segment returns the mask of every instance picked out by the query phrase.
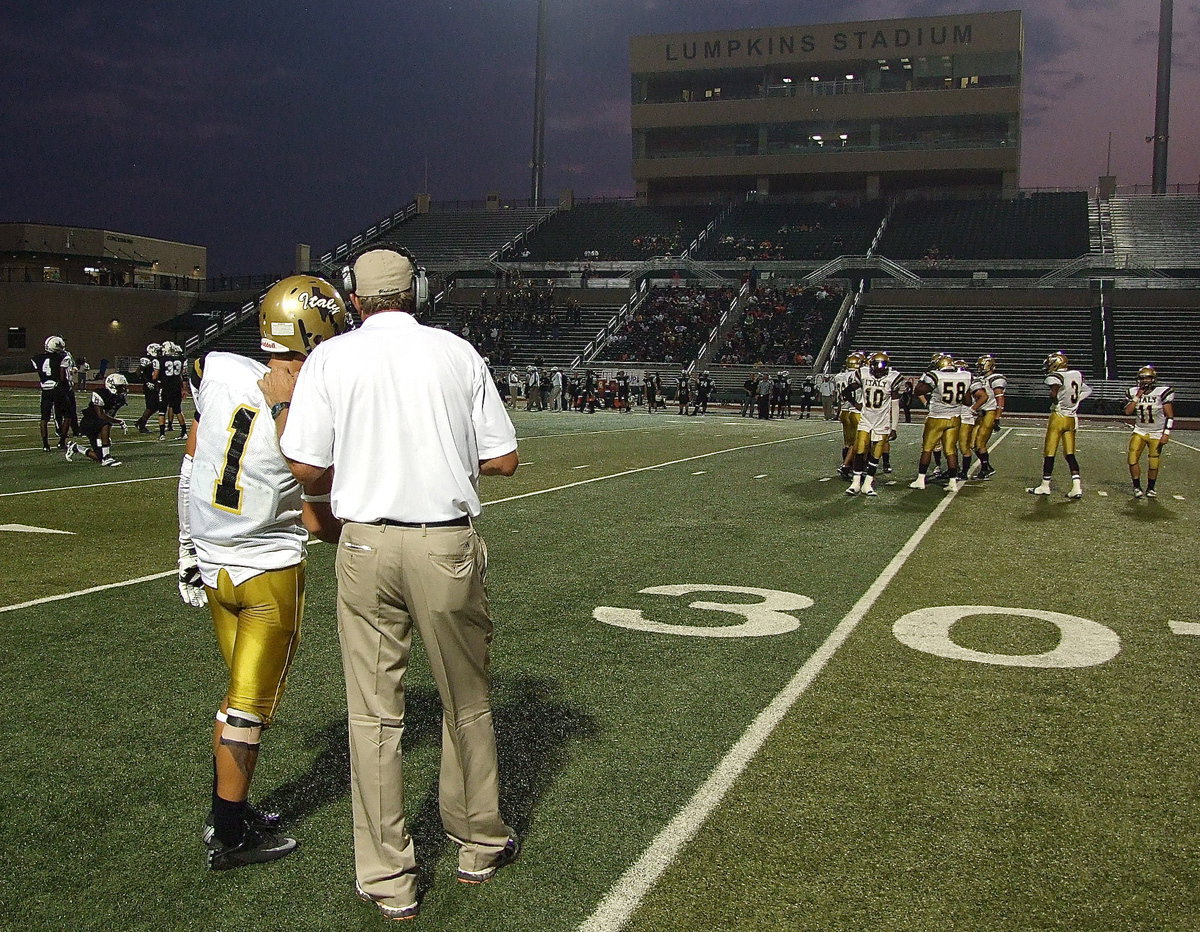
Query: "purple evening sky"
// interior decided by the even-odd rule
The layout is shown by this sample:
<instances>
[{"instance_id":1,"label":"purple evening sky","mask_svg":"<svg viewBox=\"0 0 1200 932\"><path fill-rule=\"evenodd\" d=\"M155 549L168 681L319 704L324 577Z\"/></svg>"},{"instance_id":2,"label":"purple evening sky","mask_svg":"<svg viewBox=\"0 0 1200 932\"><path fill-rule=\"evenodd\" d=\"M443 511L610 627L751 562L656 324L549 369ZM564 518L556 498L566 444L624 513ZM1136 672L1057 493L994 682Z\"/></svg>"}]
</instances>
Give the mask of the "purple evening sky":
<instances>
[{"instance_id":1,"label":"purple evening sky","mask_svg":"<svg viewBox=\"0 0 1200 932\"><path fill-rule=\"evenodd\" d=\"M529 197L536 0L456 0L452 2L343 0L321 6L279 2L123 4L26 2L5 15L0 47L5 94L0 104L0 218L99 227L208 245L210 274L287 271L295 242L308 242L317 254L408 202L426 183L435 200L481 199L491 190L515 200ZM632 194L627 39L635 34L774 26L1013 8L1013 2L914 0L549 0L545 194L573 186L578 196ZM1092 187L1105 168L1108 134L1112 133L1112 168L1122 185L1150 181L1158 21L1158 0L1047 0L1027 9L1022 186ZM1176 1L1169 182L1194 186L1200 176L1200 1Z\"/></svg>"}]
</instances>

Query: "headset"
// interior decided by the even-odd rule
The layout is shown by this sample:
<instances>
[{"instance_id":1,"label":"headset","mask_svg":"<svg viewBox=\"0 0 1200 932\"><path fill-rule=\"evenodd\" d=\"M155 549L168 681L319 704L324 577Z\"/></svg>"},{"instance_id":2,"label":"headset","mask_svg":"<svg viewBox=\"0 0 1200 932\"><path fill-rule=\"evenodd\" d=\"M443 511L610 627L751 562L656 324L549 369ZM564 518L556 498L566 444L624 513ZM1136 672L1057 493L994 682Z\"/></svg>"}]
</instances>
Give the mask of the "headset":
<instances>
[{"instance_id":1,"label":"headset","mask_svg":"<svg viewBox=\"0 0 1200 932\"><path fill-rule=\"evenodd\" d=\"M429 303L429 283L425 267L419 265L410 250L398 244L387 242L379 242L361 248L350 256L342 270L343 291L348 295L356 292L356 283L353 267L359 258L366 253L379 250L394 252L409 260L414 269L413 278L414 302L413 315L420 314Z\"/></svg>"}]
</instances>

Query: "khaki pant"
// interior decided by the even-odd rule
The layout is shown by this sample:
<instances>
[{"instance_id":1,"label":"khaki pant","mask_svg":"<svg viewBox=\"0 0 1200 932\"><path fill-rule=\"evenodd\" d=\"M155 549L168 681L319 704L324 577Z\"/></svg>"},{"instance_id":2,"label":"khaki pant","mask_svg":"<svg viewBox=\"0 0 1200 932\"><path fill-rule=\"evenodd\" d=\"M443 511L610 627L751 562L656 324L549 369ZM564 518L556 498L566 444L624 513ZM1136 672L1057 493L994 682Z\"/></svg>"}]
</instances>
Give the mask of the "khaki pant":
<instances>
[{"instance_id":1,"label":"khaki pant","mask_svg":"<svg viewBox=\"0 0 1200 932\"><path fill-rule=\"evenodd\" d=\"M360 888L376 898L401 906L416 902L417 871L413 841L405 825L401 749L405 707L403 679L408 666L413 623L421 635L443 707L443 738L439 789L441 818L446 832L459 846L459 868L474 871L489 868L513 832L500 817L496 746L489 695L489 646L493 634L485 588L486 546L473 527L412 528L346 523L339 541L336 562L338 585L338 627L347 689L356 870Z\"/></svg>"}]
</instances>

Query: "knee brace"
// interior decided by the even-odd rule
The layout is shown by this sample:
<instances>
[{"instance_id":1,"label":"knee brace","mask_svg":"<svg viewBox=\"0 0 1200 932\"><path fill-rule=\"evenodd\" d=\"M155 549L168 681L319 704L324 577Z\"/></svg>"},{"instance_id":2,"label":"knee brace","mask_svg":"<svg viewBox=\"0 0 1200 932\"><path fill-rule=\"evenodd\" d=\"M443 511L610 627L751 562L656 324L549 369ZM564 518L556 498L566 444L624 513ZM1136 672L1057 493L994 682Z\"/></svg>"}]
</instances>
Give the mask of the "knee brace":
<instances>
[{"instance_id":1,"label":"knee brace","mask_svg":"<svg viewBox=\"0 0 1200 932\"><path fill-rule=\"evenodd\" d=\"M1156 471L1160 468L1161 456L1159 452L1152 450L1148 455L1148 468Z\"/></svg>"},{"instance_id":2,"label":"knee brace","mask_svg":"<svg viewBox=\"0 0 1200 932\"><path fill-rule=\"evenodd\" d=\"M223 724L220 740L222 744L234 744L241 745L251 748L257 748L261 741L261 734L263 726L263 719L255 713L229 708L226 713L218 712L217 719Z\"/></svg>"}]
</instances>

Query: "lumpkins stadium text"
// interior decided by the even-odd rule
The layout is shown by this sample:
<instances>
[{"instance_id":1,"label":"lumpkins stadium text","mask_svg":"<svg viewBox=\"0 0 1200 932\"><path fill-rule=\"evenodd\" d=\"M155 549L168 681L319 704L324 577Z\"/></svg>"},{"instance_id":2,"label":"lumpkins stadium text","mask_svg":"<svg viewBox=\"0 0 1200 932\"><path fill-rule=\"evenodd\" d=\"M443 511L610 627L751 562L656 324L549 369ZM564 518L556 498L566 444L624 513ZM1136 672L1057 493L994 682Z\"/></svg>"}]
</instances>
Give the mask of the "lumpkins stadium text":
<instances>
[{"instance_id":1,"label":"lumpkins stadium text","mask_svg":"<svg viewBox=\"0 0 1200 932\"><path fill-rule=\"evenodd\" d=\"M859 50L872 52L922 48L929 46L970 45L972 40L972 25L965 24L869 30L833 33L829 38L831 51ZM666 61L750 58L796 54L797 46L803 54L818 52L817 36L807 33L798 36L794 34L751 38L745 40L733 38L665 44Z\"/></svg>"}]
</instances>

